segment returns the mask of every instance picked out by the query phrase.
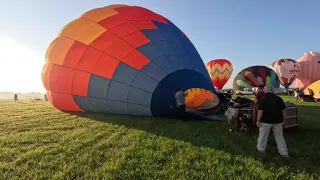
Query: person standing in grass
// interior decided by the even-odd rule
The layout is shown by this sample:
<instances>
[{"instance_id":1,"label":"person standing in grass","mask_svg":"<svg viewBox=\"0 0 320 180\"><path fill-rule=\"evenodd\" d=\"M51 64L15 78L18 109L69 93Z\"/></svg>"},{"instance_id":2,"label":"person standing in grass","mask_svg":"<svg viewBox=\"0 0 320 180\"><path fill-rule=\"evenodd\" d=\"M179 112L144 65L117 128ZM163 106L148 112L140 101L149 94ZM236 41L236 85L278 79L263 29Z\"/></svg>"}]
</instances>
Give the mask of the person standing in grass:
<instances>
[{"instance_id":1,"label":"person standing in grass","mask_svg":"<svg viewBox=\"0 0 320 180\"><path fill-rule=\"evenodd\" d=\"M17 102L18 102L18 96L15 92L14 97L14 101Z\"/></svg>"},{"instance_id":2,"label":"person standing in grass","mask_svg":"<svg viewBox=\"0 0 320 180\"><path fill-rule=\"evenodd\" d=\"M296 88L294 91L294 95L297 102L298 99L298 90Z\"/></svg>"},{"instance_id":3,"label":"person standing in grass","mask_svg":"<svg viewBox=\"0 0 320 180\"><path fill-rule=\"evenodd\" d=\"M264 153L266 148L269 134L272 129L277 145L278 150L279 154L283 157L289 158L287 146L283 134L283 123L285 122L286 114L286 108L282 98L274 94L275 88L271 85L267 85L264 89L265 94L260 100L258 107L258 111L257 122L256 124L259 128L259 136L257 140L257 148L259 152Z\"/></svg>"}]
</instances>

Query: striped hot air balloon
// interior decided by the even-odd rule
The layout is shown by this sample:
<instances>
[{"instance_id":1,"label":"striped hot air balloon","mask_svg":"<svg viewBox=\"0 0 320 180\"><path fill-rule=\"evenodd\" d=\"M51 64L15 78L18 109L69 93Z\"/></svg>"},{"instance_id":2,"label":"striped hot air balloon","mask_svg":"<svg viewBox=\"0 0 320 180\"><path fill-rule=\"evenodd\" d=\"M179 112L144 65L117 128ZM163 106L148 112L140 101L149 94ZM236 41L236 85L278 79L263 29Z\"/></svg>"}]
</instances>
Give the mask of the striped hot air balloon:
<instances>
[{"instance_id":1,"label":"striped hot air balloon","mask_svg":"<svg viewBox=\"0 0 320 180\"><path fill-rule=\"evenodd\" d=\"M252 66L242 70L242 71L238 73L234 80L233 85L233 90L235 91L240 90L244 90L244 88L248 88L250 89L254 87L258 87L259 85L263 85L265 86L271 84L277 89L280 85L280 81L276 73L271 69L267 67L263 66Z\"/></svg>"},{"instance_id":2,"label":"striped hot air balloon","mask_svg":"<svg viewBox=\"0 0 320 180\"><path fill-rule=\"evenodd\" d=\"M213 84L216 89L221 90L227 82L231 76L233 71L233 67L230 61L229 61L225 59L215 59L217 60L213 60L207 63L206 67Z\"/></svg>"}]
</instances>

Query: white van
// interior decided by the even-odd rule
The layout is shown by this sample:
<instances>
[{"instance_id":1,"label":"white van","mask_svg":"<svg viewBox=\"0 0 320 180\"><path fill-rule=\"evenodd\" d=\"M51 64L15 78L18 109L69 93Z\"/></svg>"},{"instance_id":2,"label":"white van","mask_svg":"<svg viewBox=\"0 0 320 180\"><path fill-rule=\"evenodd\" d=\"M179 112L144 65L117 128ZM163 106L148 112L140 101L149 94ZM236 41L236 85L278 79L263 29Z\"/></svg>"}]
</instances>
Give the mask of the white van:
<instances>
[{"instance_id":1,"label":"white van","mask_svg":"<svg viewBox=\"0 0 320 180\"><path fill-rule=\"evenodd\" d=\"M248 88L244 88L241 92L241 90L238 90L234 93L237 95L252 95L256 94L254 91Z\"/></svg>"}]
</instances>

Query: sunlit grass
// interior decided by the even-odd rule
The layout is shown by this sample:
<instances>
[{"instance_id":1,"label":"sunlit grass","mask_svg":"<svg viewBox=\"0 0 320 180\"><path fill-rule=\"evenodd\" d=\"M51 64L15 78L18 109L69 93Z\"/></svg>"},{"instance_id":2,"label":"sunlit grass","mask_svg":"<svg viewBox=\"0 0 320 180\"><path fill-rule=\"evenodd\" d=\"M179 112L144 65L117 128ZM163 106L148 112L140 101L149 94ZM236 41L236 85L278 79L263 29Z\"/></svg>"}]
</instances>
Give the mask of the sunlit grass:
<instances>
[{"instance_id":1,"label":"sunlit grass","mask_svg":"<svg viewBox=\"0 0 320 180\"><path fill-rule=\"evenodd\" d=\"M319 179L320 171L319 163L320 155L320 142L319 138L320 126L320 103L299 103L299 128L293 129L285 133L291 159L286 161L278 156L274 140L270 137L266 155L259 155L255 149L257 134L255 129L252 136L228 132L230 125L225 122L218 122L195 120L184 122L178 120L170 119L94 114L70 114L61 112L51 107L48 102L41 101L35 102L26 101L15 103L8 101L0 101L0 179L118 179L215 179L219 178L226 179ZM289 100L296 103L294 98L283 97L285 101Z\"/></svg>"}]
</instances>

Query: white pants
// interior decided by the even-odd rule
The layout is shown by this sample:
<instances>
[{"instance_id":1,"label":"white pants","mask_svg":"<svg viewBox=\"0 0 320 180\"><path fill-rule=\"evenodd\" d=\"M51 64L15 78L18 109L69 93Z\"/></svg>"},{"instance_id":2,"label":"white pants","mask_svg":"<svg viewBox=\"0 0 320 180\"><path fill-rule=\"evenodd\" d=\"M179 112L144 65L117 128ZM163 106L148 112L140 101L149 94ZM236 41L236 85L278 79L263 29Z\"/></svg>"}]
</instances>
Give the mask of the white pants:
<instances>
[{"instance_id":1,"label":"white pants","mask_svg":"<svg viewBox=\"0 0 320 180\"><path fill-rule=\"evenodd\" d=\"M261 123L260 121L259 130L259 136L257 142L257 147L258 151L262 151L264 152L266 148L269 134L271 129L272 129L274 136L274 137L276 141L279 154L283 156L288 154L287 146L284 138L283 133L282 123L277 124L273 124Z\"/></svg>"}]
</instances>

